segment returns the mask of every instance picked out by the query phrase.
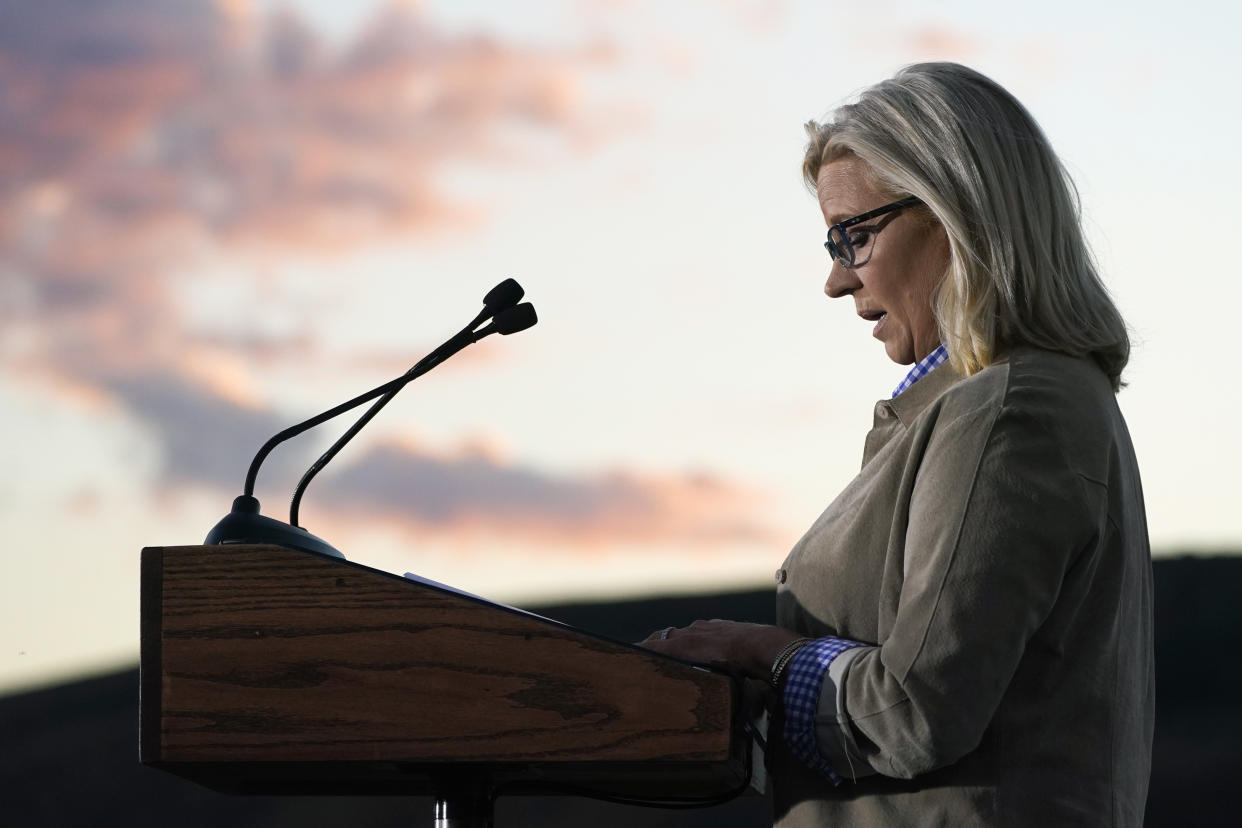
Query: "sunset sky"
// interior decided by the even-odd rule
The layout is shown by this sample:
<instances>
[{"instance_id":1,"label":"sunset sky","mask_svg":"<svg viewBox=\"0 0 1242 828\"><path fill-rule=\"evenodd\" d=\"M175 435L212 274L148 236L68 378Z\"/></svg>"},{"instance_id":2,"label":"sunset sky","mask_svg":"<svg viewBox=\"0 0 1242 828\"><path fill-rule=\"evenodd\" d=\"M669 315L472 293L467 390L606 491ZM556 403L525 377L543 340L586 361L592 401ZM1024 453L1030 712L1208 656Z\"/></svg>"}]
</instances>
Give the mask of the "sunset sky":
<instances>
[{"instance_id":1,"label":"sunset sky","mask_svg":"<svg viewBox=\"0 0 1242 828\"><path fill-rule=\"evenodd\" d=\"M1242 177L1237 4L1048 2L1032 15L999 3L559 0L424 3L230 0L0 0L0 418L5 432L0 524L8 571L0 583L0 693L136 661L140 548L199 543L240 491L250 456L271 433L398 374L475 315L484 292L507 275L521 280L541 319L532 331L487 340L403 392L309 489L302 523L361 564L422 575L512 603L765 585L799 534L856 472L872 406L903 377L848 304L826 300L822 218L800 179L804 124L911 61L960 60L996 78L1033 110L1077 181L1089 236L1135 340L1122 396L1143 472L1155 553L1239 549L1236 417L1239 196ZM258 479L265 513L282 519L299 472L347 425L346 418L276 452Z\"/></svg>"}]
</instances>

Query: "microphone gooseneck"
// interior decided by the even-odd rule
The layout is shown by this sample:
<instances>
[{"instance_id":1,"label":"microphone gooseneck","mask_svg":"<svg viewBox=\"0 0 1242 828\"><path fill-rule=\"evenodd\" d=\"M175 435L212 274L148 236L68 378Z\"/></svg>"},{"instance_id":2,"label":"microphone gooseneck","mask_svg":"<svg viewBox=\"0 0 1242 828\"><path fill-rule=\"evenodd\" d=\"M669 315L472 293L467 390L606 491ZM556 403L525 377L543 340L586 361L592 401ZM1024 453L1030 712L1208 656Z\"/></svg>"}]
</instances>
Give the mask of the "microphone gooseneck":
<instances>
[{"instance_id":1,"label":"microphone gooseneck","mask_svg":"<svg viewBox=\"0 0 1242 828\"><path fill-rule=\"evenodd\" d=\"M407 383L426 373L469 345L495 333L507 335L532 327L538 320L533 304L527 302L497 309L490 325L476 331L471 329L477 324L477 320L416 365L405 376ZM314 478L339 452L399 392L400 386L383 395L308 469L299 482L291 499L289 524L298 527L300 503L306 489ZM506 287L501 299L516 302L524 293L515 280L509 279L488 294L489 297Z\"/></svg>"},{"instance_id":2,"label":"microphone gooseneck","mask_svg":"<svg viewBox=\"0 0 1242 828\"><path fill-rule=\"evenodd\" d=\"M379 396L401 387L407 380L403 375L322 413L283 430L268 440L255 455L246 475L243 492L243 496L253 496L258 471L266 458L278 445L308 430Z\"/></svg>"},{"instance_id":3,"label":"microphone gooseneck","mask_svg":"<svg viewBox=\"0 0 1242 828\"><path fill-rule=\"evenodd\" d=\"M530 327L538 321L531 303L519 303L525 292L514 279L505 279L485 295L483 309L468 325L401 376L278 433L267 441L253 458L245 479L243 494L234 500L231 511L208 534L205 544L270 543L340 557L345 557L329 544L298 526L298 507L305 489L322 468L405 386L473 343L493 333L510 334ZM302 477L292 499L289 524L259 514L259 502L253 495L259 469L270 452L283 442L371 400L377 400L311 467ZM490 320L481 330L479 325Z\"/></svg>"},{"instance_id":4,"label":"microphone gooseneck","mask_svg":"<svg viewBox=\"0 0 1242 828\"><path fill-rule=\"evenodd\" d=\"M367 425L379 412L409 382L426 373L474 341L468 336L464 337L460 333L422 360L403 376L403 382L390 390L373 403L371 407L312 464L299 481L290 501L289 524L298 527L300 502L305 491L311 481L361 429Z\"/></svg>"}]
</instances>

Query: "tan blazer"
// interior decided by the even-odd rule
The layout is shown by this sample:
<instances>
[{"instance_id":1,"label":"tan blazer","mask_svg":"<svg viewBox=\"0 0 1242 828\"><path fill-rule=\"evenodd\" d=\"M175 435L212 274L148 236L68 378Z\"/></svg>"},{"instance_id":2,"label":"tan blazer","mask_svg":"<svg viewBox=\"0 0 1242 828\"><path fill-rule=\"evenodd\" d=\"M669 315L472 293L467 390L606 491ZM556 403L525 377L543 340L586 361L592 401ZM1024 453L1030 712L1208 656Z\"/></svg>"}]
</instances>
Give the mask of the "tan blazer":
<instances>
[{"instance_id":1,"label":"tan blazer","mask_svg":"<svg viewBox=\"0 0 1242 828\"><path fill-rule=\"evenodd\" d=\"M778 623L809 636L836 635L873 644L838 657L820 695L817 721L820 749L846 781L835 789L773 741L772 774L778 826L1141 826L1149 775L1154 706L1151 563L1139 473L1126 426L1105 375L1091 362L1030 348L1017 348L1008 359L964 380L946 363L893 400L879 402L865 444L862 470L794 547L778 576Z\"/></svg>"}]
</instances>

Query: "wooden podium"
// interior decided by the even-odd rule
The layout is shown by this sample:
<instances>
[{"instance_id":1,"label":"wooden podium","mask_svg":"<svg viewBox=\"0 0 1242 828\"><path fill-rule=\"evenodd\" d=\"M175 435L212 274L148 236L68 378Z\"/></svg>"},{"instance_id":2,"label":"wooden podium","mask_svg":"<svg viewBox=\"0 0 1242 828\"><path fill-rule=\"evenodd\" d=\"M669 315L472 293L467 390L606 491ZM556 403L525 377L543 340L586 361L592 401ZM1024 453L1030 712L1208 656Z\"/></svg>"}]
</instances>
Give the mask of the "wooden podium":
<instances>
[{"instance_id":1,"label":"wooden podium","mask_svg":"<svg viewBox=\"0 0 1242 828\"><path fill-rule=\"evenodd\" d=\"M489 825L491 800L499 793L583 793L710 804L747 785L750 738L743 733L741 688L728 676L499 605L336 558L274 546L221 545L149 548L142 552L140 761L223 792L247 794L434 795L439 825Z\"/></svg>"}]
</instances>

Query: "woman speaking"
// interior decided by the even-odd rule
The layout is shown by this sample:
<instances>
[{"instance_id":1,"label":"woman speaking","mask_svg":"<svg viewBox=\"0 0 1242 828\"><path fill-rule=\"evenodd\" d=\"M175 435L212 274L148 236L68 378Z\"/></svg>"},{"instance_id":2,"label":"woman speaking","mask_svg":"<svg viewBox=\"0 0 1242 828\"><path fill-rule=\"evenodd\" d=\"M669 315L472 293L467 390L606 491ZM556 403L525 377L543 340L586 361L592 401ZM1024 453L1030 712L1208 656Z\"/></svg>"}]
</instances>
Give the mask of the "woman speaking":
<instances>
[{"instance_id":1,"label":"woman speaking","mask_svg":"<svg viewBox=\"0 0 1242 828\"><path fill-rule=\"evenodd\" d=\"M1083 239L1075 190L1037 124L1019 102L993 81L958 64L914 65L870 89L823 124L811 123L803 173L824 214L831 267L824 292L849 301L894 362L914 366L889 398L876 403L858 474L798 541L777 573L777 627L709 620L652 634L643 646L697 662L724 662L776 688L768 759L779 826L1141 826L1147 789L1154 710L1150 555L1139 474L1127 428L1115 400L1129 352L1127 328L1101 282Z\"/></svg>"}]
</instances>

